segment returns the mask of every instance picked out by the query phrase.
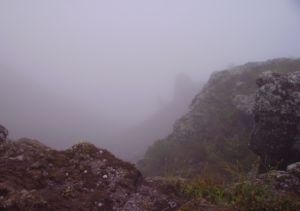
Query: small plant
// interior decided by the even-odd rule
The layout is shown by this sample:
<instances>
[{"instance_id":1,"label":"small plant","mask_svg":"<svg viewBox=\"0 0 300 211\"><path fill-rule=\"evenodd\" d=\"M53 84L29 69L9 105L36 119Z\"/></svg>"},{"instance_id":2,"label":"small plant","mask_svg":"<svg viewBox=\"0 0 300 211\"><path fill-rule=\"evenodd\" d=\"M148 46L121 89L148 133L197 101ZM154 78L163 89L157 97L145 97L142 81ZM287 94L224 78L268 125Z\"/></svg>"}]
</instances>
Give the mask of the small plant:
<instances>
[{"instance_id":1,"label":"small plant","mask_svg":"<svg viewBox=\"0 0 300 211\"><path fill-rule=\"evenodd\" d=\"M212 203L217 204L224 204L225 194L225 189L223 184L209 179L202 179L200 178L196 180L187 184L183 185L182 190L183 194L190 198L195 199L203 198Z\"/></svg>"}]
</instances>

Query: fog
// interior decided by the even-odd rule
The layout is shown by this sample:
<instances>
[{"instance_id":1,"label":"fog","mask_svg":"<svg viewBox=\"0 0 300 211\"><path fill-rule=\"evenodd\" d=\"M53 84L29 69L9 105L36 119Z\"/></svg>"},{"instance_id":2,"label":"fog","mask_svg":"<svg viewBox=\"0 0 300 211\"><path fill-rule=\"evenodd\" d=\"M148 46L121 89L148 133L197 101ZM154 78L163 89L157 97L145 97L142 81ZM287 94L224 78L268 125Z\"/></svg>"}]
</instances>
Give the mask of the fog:
<instances>
[{"instance_id":1,"label":"fog","mask_svg":"<svg viewBox=\"0 0 300 211\"><path fill-rule=\"evenodd\" d=\"M199 85L186 94L189 98L180 98L182 105L166 123L163 131L158 132L159 136L168 135L173 121L185 112L194 94L200 90L203 83L213 71L246 62L264 60L279 57L300 57L299 39L300 35L300 0L229 0L225 1L211 0L159 0L143 1L139 0L115 1L87 0L89 1L69 0L34 1L0 0L0 120L10 131L11 137L15 139L24 136L35 138L56 148L63 148L82 140L90 141L114 151L130 144L118 137L147 121L174 103L176 80L181 73ZM156 132L148 128L152 135Z\"/></svg>"}]
</instances>

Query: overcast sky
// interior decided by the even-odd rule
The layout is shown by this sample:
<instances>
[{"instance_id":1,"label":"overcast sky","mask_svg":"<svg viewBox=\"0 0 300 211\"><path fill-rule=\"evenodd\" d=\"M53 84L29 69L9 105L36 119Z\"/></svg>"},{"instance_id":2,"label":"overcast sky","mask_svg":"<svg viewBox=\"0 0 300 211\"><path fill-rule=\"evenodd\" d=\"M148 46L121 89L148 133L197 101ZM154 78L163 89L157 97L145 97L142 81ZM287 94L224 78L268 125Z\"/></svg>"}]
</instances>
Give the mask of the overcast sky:
<instances>
[{"instance_id":1,"label":"overcast sky","mask_svg":"<svg viewBox=\"0 0 300 211\"><path fill-rule=\"evenodd\" d=\"M263 60L278 57L300 57L300 5L299 0L157 0L43 0L0 0L0 64L24 75L39 83L50 92L63 97L92 112L96 112L118 121L132 123L143 119L156 109L158 96L170 100L173 90L174 80L177 74L185 73L195 80L204 80L212 71L221 69L233 64L239 64L250 61Z\"/></svg>"}]
</instances>

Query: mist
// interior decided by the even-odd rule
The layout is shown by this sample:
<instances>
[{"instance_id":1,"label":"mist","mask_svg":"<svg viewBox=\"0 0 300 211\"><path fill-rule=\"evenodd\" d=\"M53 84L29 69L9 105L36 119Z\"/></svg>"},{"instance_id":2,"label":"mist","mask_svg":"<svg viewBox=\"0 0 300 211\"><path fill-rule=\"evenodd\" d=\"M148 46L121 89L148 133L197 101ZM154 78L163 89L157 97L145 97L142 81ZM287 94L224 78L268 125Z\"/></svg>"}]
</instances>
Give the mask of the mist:
<instances>
[{"instance_id":1,"label":"mist","mask_svg":"<svg viewBox=\"0 0 300 211\"><path fill-rule=\"evenodd\" d=\"M171 116L152 139L167 135L174 121L187 110L193 96L197 93L213 71L251 61L258 61L280 57L300 57L299 39L300 35L300 4L298 0L248 0L244 1L232 0L223 1L211 0L199 0L181 1L177 0L151 1L130 0L124 1L98 1L94 0L84 1L71 0L33 1L1 0L0 6L0 122L10 130L10 137L15 139L25 136L37 139L56 148L63 148L82 140L89 141L118 152L125 146L129 152L131 144L121 137L155 116L166 108L174 108L180 102L180 106ZM179 75L190 78L194 86L182 95L186 98L176 98L176 82ZM156 132L149 128L152 134ZM156 125L153 123L144 125Z\"/></svg>"}]
</instances>

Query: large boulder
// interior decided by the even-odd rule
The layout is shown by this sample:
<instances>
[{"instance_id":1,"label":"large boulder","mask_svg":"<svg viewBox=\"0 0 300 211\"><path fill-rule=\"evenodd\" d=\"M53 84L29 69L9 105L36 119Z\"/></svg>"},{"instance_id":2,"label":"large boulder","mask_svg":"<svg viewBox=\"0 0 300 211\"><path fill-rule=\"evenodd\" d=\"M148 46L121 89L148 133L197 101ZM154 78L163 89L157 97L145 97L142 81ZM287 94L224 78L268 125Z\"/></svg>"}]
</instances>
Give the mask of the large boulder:
<instances>
[{"instance_id":1,"label":"large boulder","mask_svg":"<svg viewBox=\"0 0 300 211\"><path fill-rule=\"evenodd\" d=\"M256 81L259 88L256 94L254 109L253 109L255 124L250 144L250 148L261 157L260 172L276 169L284 170L288 164L300 161L300 72L289 73L285 74L278 74L270 72L266 72Z\"/></svg>"}]
</instances>

